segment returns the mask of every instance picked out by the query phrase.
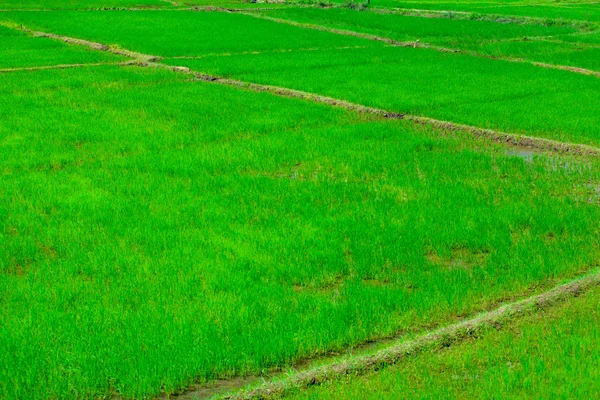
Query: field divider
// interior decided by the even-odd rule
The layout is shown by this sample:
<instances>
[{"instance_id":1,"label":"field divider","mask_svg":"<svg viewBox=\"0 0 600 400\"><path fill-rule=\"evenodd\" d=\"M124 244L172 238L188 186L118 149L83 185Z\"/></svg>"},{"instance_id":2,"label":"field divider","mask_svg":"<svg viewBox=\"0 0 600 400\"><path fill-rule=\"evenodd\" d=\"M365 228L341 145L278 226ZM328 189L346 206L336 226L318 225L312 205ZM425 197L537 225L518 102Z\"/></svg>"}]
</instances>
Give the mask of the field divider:
<instances>
[{"instance_id":1,"label":"field divider","mask_svg":"<svg viewBox=\"0 0 600 400\"><path fill-rule=\"evenodd\" d=\"M117 55L119 55L134 59L135 61L148 62L158 61L162 58L159 57L136 52L116 47L108 46L100 43L64 36L44 32L34 31L28 31L34 36L54 39L62 41L66 43L85 46L95 50L103 51L107 51Z\"/></svg>"},{"instance_id":2,"label":"field divider","mask_svg":"<svg viewBox=\"0 0 600 400\"><path fill-rule=\"evenodd\" d=\"M108 52L132 58L133 59L122 64L143 67L165 68L176 72L191 75L197 80L216 83L227 86L258 92L266 92L285 97L299 99L341 108L350 111L390 119L411 121L417 124L429 126L448 131L461 131L482 138L510 146L522 146L552 153L600 157L600 148L574 143L562 142L543 138L514 134L436 119L423 116L418 116L361 105L344 100L288 88L247 82L201 73L182 66L173 66L161 63L162 57L145 54L86 40L43 32L29 30L21 25L0 23L5 26L34 34L39 37L45 37L63 41L67 43L85 46L95 50Z\"/></svg>"},{"instance_id":3,"label":"field divider","mask_svg":"<svg viewBox=\"0 0 600 400\"><path fill-rule=\"evenodd\" d=\"M171 59L200 59L214 57L228 57L250 55L273 54L285 53L306 52L322 51L341 50L364 49L370 48L372 46L360 46L357 45L353 46L340 46L325 48L318 47L308 48L286 49L279 49L259 51L225 52L227 53L212 53L194 56L180 56L168 57Z\"/></svg>"},{"instance_id":4,"label":"field divider","mask_svg":"<svg viewBox=\"0 0 600 400\"><path fill-rule=\"evenodd\" d=\"M104 44L87 40L38 31L29 29L20 24L3 22L0 22L0 26L4 26L10 29L18 30L30 34L35 37L39 37L48 38L61 41L70 44L84 46L93 50L110 52L111 53L133 59L134 62L154 62L159 61L163 58L156 56L150 55L132 51L113 46L109 46Z\"/></svg>"},{"instance_id":5,"label":"field divider","mask_svg":"<svg viewBox=\"0 0 600 400\"><path fill-rule=\"evenodd\" d=\"M245 15L278 23L285 24L301 28L323 31L335 34L359 38L373 41L382 42L392 46L425 49L448 53L456 53L480 58L503 61L514 63L520 63L529 64L536 67L559 70L574 73L600 78L600 71L596 71L578 67L553 64L538 62L526 59L506 56L499 56L483 54L473 51L451 48L420 42L420 40L408 41L400 41L393 39L370 34L341 29L333 28L320 25L305 23L267 16L256 12L238 11L227 10L230 12Z\"/></svg>"},{"instance_id":6,"label":"field divider","mask_svg":"<svg viewBox=\"0 0 600 400\"><path fill-rule=\"evenodd\" d=\"M558 18L547 18L491 13L481 13L474 11L433 10L420 9L414 8L397 8L371 7L364 10L364 11L373 13L409 16L425 18L440 18L492 22L504 24L509 23L523 25L558 26L565 26L583 30L596 29L600 28L600 24L593 22L582 20L569 20Z\"/></svg>"},{"instance_id":7,"label":"field divider","mask_svg":"<svg viewBox=\"0 0 600 400\"><path fill-rule=\"evenodd\" d=\"M303 389L347 376L363 375L400 362L408 358L427 351L434 351L454 345L469 338L477 337L478 333L489 328L500 330L503 325L519 318L534 314L539 311L565 302L582 294L600 285L600 271L596 270L594 272L561 285L543 293L518 301L506 304L494 310L481 313L471 318L422 335L410 340L401 339L375 352L356 356L348 356L320 366L311 368L268 381L254 388L247 389L216 397L221 399L238 400L278 398L294 390ZM193 391L178 397L193 398ZM177 400L178 396L170 398Z\"/></svg>"},{"instance_id":8,"label":"field divider","mask_svg":"<svg viewBox=\"0 0 600 400\"><path fill-rule=\"evenodd\" d=\"M289 20L267 16L256 12L240 11L229 11L235 13L282 24L285 24L297 27L332 33L340 35L355 37L368 40L382 42L390 45L402 47L421 47L424 45L416 41L400 41L393 39L370 34L322 26L320 25L297 22L298 21ZM449 49L449 51L455 51L450 49Z\"/></svg>"},{"instance_id":9,"label":"field divider","mask_svg":"<svg viewBox=\"0 0 600 400\"><path fill-rule=\"evenodd\" d=\"M514 134L462 124L421 116L412 115L370 107L335 98L297 90L275 86L253 83L195 72L186 67L167 66L159 63L150 63L146 65L162 68L168 67L174 71L191 74L198 80L216 83L232 87L259 92L266 92L285 97L299 99L341 108L353 112L371 115L382 118L411 121L417 124L428 126L447 131L458 131L470 134L476 137L485 139L511 146L522 146L552 153L600 157L600 148L581 144L562 142L549 139Z\"/></svg>"}]
</instances>

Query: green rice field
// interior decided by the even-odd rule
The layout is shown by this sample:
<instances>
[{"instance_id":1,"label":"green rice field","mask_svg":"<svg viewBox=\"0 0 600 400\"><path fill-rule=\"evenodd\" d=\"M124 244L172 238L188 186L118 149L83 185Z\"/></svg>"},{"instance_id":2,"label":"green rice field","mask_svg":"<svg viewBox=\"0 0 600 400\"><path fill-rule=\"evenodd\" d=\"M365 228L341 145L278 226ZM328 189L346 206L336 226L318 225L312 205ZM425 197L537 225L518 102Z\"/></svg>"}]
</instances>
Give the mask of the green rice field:
<instances>
[{"instance_id":1,"label":"green rice field","mask_svg":"<svg viewBox=\"0 0 600 400\"><path fill-rule=\"evenodd\" d=\"M240 394L245 380L265 381L280 372L294 374L309 362L389 340L409 338L528 297L598 270L600 239L600 5L590 1L464 1L282 2L123 0L0 1L0 399L188 399ZM591 398L597 392L598 290L593 288L575 298L477 334L440 351L428 351L364 376L343 376L322 386L289 390L289 398Z\"/></svg>"}]
</instances>

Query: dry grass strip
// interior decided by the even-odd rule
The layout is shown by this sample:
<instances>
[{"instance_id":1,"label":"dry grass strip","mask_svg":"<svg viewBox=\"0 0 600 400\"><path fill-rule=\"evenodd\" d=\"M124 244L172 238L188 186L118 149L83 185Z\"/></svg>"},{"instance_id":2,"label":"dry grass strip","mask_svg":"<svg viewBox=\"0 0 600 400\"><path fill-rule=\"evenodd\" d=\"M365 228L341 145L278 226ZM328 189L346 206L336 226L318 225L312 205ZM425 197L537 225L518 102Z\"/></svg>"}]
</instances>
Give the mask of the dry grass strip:
<instances>
[{"instance_id":1,"label":"dry grass strip","mask_svg":"<svg viewBox=\"0 0 600 400\"><path fill-rule=\"evenodd\" d=\"M418 337L412 340L398 342L374 353L345 359L322 366L292 374L281 380L268 382L256 388L222 397L230 400L264 399L282 396L293 390L305 388L350 375L358 375L377 370L385 366L396 364L409 357L427 351L448 347L467 338L475 336L485 328L500 328L504 324L516 318L532 314L541 309L547 308L577 296L596 286L600 285L600 272L597 271L591 274L554 288L544 293L530 297L526 299L504 305L492 311L480 314L468 320L463 321Z\"/></svg>"},{"instance_id":2,"label":"dry grass strip","mask_svg":"<svg viewBox=\"0 0 600 400\"><path fill-rule=\"evenodd\" d=\"M600 72L592 70L576 67L560 65L550 64L538 62L531 62L532 65L545 68L561 70L576 73L590 76L594 76L600 78Z\"/></svg>"}]
</instances>

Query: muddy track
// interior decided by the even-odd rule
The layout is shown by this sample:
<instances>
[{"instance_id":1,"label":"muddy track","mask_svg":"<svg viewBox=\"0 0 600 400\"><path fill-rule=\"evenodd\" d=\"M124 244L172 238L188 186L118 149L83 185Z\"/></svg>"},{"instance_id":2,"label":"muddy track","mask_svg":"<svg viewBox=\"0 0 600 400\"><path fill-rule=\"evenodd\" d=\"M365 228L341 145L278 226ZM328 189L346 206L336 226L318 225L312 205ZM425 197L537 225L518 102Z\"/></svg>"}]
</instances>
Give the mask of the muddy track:
<instances>
[{"instance_id":1,"label":"muddy track","mask_svg":"<svg viewBox=\"0 0 600 400\"><path fill-rule=\"evenodd\" d=\"M577 67L538 62L525 59L506 56L498 56L482 54L472 51L443 47L421 42L419 40L403 42L384 37L347 30L332 28L314 24L302 23L295 21L271 17L258 13L243 11L242 12L229 10L229 12L233 12L278 23L285 24L302 28L328 32L335 34L360 38L373 41L382 42L392 46L427 49L449 53L458 53L475 57L517 63L529 64L536 67L559 70L596 77L600 78L600 71L596 71Z\"/></svg>"},{"instance_id":2,"label":"muddy track","mask_svg":"<svg viewBox=\"0 0 600 400\"><path fill-rule=\"evenodd\" d=\"M600 272L596 272L554 288L544 293L519 301L507 304L489 312L482 313L472 318L423 335L408 341L398 341L374 353L338 360L322 366L298 372L276 380L265 383L253 389L222 396L221 398L234 400L278 398L293 390L306 388L351 375L360 375L398 363L410 356L414 356L427 351L433 351L454 345L465 339L475 337L483 330L490 328L501 329L503 325L517 318L530 315L542 309L557 305L600 285ZM173 397L173 399L193 398L191 392L179 397Z\"/></svg>"}]
</instances>

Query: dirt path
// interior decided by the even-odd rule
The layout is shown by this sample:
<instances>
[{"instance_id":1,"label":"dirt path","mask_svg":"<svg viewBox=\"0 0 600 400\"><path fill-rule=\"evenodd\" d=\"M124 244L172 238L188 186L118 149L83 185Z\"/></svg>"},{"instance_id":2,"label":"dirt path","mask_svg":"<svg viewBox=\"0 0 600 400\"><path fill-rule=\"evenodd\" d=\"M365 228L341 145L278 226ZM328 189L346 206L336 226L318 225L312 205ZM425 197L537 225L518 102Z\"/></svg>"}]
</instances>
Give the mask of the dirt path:
<instances>
[{"instance_id":1,"label":"dirt path","mask_svg":"<svg viewBox=\"0 0 600 400\"><path fill-rule=\"evenodd\" d=\"M581 20L568 20L557 18L547 18L489 13L480 13L476 11L430 10L424 9L370 7L365 11L369 12L427 18L445 18L493 22L505 24L507 23L518 24L550 26L569 26L580 29L600 28L600 24Z\"/></svg>"},{"instance_id":2,"label":"dirt path","mask_svg":"<svg viewBox=\"0 0 600 400\"><path fill-rule=\"evenodd\" d=\"M337 29L314 24L302 23L295 21L271 17L254 12L250 12L245 10L246 11L231 11L240 14L270 21L302 28L328 32L340 35L355 37L368 40L382 42L393 46L410 47L416 47L418 43L414 41L406 42L399 41L385 37L378 36L370 34L356 32L348 30ZM422 45L418 44L420 48Z\"/></svg>"},{"instance_id":3,"label":"dirt path","mask_svg":"<svg viewBox=\"0 0 600 400\"><path fill-rule=\"evenodd\" d=\"M551 307L569 300L600 285L600 270L558 286L546 292L518 301L506 304L494 310L481 313L467 320L422 335L410 340L401 339L381 341L383 348L355 356L348 356L340 358L330 358L327 363L322 357L320 366L312 367L308 364L291 374L280 374L266 378L256 377L249 377L219 380L210 385L200 385L179 395L168 397L172 400L182 400L204 398L216 398L236 400L279 398L291 391L317 385L349 375L360 375L399 363L406 358L427 351L433 351L459 343L463 340L472 337L484 329L491 327L499 329L506 323L518 318L532 314L541 309ZM254 388L244 389L253 386Z\"/></svg>"}]
</instances>

